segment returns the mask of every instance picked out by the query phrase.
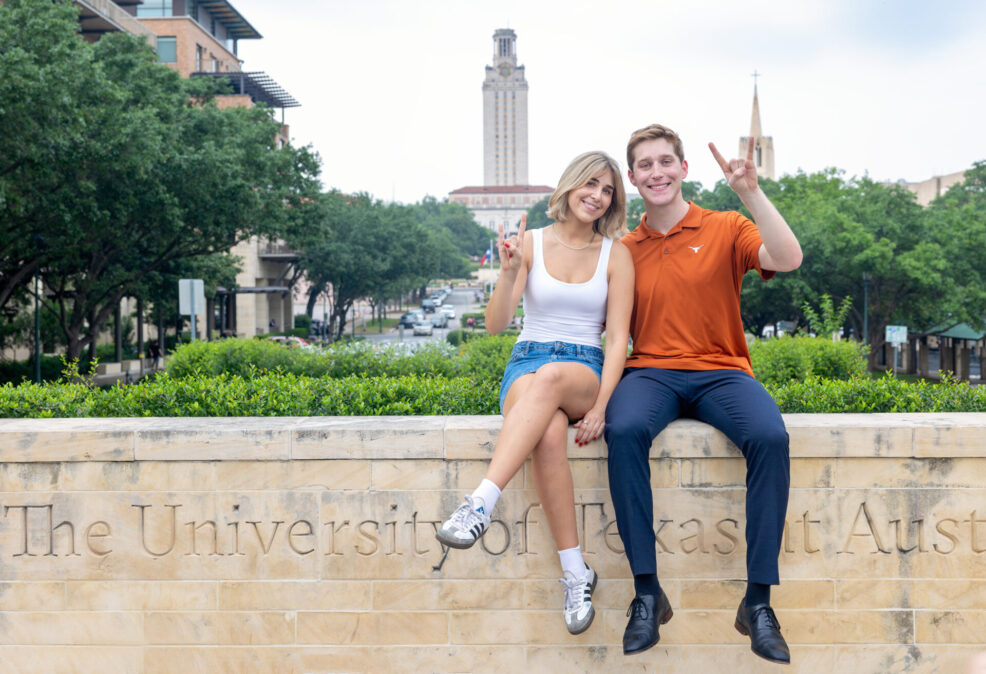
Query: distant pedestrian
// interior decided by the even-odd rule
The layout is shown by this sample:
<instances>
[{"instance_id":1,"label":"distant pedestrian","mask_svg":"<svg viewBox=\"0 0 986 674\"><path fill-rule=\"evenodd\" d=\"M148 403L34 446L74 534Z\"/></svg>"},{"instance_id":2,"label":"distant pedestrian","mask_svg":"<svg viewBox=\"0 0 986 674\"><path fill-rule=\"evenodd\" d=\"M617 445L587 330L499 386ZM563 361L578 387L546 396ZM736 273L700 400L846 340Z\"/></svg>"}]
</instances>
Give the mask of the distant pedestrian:
<instances>
[{"instance_id":1,"label":"distant pedestrian","mask_svg":"<svg viewBox=\"0 0 986 674\"><path fill-rule=\"evenodd\" d=\"M148 349L148 357L151 361L153 369L157 370L160 366L161 355L161 349L157 340L149 342Z\"/></svg>"}]
</instances>

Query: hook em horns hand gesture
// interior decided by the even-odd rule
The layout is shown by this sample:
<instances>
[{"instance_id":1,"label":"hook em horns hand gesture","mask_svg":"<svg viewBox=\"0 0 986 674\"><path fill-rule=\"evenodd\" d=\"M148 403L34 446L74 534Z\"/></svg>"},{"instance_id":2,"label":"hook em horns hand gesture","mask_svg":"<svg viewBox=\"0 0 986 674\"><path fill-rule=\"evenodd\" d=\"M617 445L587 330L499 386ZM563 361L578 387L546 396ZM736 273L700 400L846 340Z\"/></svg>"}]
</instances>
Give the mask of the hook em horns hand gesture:
<instances>
[{"instance_id":1,"label":"hook em horns hand gesture","mask_svg":"<svg viewBox=\"0 0 986 674\"><path fill-rule=\"evenodd\" d=\"M498 227L498 237L497 244L501 265L501 272L516 273L520 269L523 262L523 245L526 228L526 214L521 214L521 220L517 234L504 239L504 228L502 222Z\"/></svg>"},{"instance_id":2,"label":"hook em horns hand gesture","mask_svg":"<svg viewBox=\"0 0 986 674\"><path fill-rule=\"evenodd\" d=\"M758 180L755 166L753 161L754 151L754 138L750 136L747 152L745 159L738 158L727 161L717 149L714 143L710 142L709 147L715 159L722 170L729 186L742 198L757 191L758 187Z\"/></svg>"}]
</instances>

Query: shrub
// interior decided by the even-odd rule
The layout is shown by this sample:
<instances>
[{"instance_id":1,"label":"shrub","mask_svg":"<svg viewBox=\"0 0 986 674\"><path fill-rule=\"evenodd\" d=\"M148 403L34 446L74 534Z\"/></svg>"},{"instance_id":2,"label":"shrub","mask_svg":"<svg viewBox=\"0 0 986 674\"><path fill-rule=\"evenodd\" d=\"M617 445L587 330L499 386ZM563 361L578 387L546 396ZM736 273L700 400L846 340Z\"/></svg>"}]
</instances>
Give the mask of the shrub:
<instances>
[{"instance_id":1,"label":"shrub","mask_svg":"<svg viewBox=\"0 0 986 674\"><path fill-rule=\"evenodd\" d=\"M890 373L877 379L857 375L847 380L833 380L810 376L803 380L767 387L783 413L850 413L961 412L986 412L986 387L976 387L946 377L938 385L927 381L909 382L893 377Z\"/></svg>"},{"instance_id":2,"label":"shrub","mask_svg":"<svg viewBox=\"0 0 986 674\"><path fill-rule=\"evenodd\" d=\"M511 351L516 341L516 334L512 335L487 335L472 339L462 348L461 374L478 380L499 382L510 356Z\"/></svg>"},{"instance_id":3,"label":"shrub","mask_svg":"<svg viewBox=\"0 0 986 674\"><path fill-rule=\"evenodd\" d=\"M0 417L39 418L58 417L301 416L496 414L498 407L498 385L465 378L407 376L364 378L353 376L335 379L269 373L249 378L226 374L215 377L196 375L178 380L164 374L151 381L128 386L116 386L103 390L78 383L24 384L16 387L9 384L0 386Z\"/></svg>"},{"instance_id":4,"label":"shrub","mask_svg":"<svg viewBox=\"0 0 986 674\"><path fill-rule=\"evenodd\" d=\"M866 355L868 347L850 340L834 342L827 338L799 336L756 341L750 344L750 352L754 373L758 380L766 386L781 384L795 380L803 380L810 376L814 376L832 379L847 379L854 376L863 376L866 371Z\"/></svg>"},{"instance_id":5,"label":"shrub","mask_svg":"<svg viewBox=\"0 0 986 674\"><path fill-rule=\"evenodd\" d=\"M313 322L311 317L304 313L294 315L294 329L304 329L304 334L299 336L305 337L309 334Z\"/></svg>"},{"instance_id":6,"label":"shrub","mask_svg":"<svg viewBox=\"0 0 986 674\"><path fill-rule=\"evenodd\" d=\"M18 383L22 381L33 381L35 376L35 363L33 357L22 361L0 361L0 383ZM59 378L63 365L59 356L41 356L41 376L43 381L53 381Z\"/></svg>"}]
</instances>

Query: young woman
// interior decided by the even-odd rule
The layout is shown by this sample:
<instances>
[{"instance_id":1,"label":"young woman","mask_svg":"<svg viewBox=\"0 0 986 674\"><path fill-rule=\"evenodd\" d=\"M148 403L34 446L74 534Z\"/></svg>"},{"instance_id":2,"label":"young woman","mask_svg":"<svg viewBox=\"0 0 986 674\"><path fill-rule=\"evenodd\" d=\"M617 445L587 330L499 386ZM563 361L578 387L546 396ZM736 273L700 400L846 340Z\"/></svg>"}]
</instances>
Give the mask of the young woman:
<instances>
[{"instance_id":1,"label":"young woman","mask_svg":"<svg viewBox=\"0 0 986 674\"><path fill-rule=\"evenodd\" d=\"M619 165L603 152L581 154L567 167L549 201L548 215L556 222L542 229L526 231L526 218L521 221L518 234L505 240L501 224L498 245L502 271L485 313L487 331L496 334L508 326L523 296L525 321L501 381L500 401L504 422L485 479L438 531L437 540L452 548L468 548L486 532L500 492L532 453L535 486L561 559L565 591L564 618L569 631L575 635L587 630L595 614L590 599L598 577L583 560L577 537L573 481L567 458L568 425L575 420L575 442L581 446L601 436L607 402L620 378L627 352L629 323L633 299L634 273L630 252L617 240L625 231L625 197ZM606 352L601 350L601 333L606 330Z\"/></svg>"}]
</instances>

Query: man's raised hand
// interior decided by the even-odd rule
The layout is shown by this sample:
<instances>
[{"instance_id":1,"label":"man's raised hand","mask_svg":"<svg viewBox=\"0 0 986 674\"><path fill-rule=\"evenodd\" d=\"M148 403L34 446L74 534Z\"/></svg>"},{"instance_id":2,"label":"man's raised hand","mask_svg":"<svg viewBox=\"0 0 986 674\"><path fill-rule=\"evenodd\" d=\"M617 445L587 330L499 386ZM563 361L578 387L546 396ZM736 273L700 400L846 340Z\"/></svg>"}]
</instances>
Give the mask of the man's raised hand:
<instances>
[{"instance_id":1,"label":"man's raised hand","mask_svg":"<svg viewBox=\"0 0 986 674\"><path fill-rule=\"evenodd\" d=\"M709 147L716 161L722 170L729 185L741 198L745 195L754 193L758 188L758 181L755 164L753 160L754 152L754 138L750 136L747 152L745 159L738 158L727 161L717 149L714 143L710 142Z\"/></svg>"}]
</instances>

